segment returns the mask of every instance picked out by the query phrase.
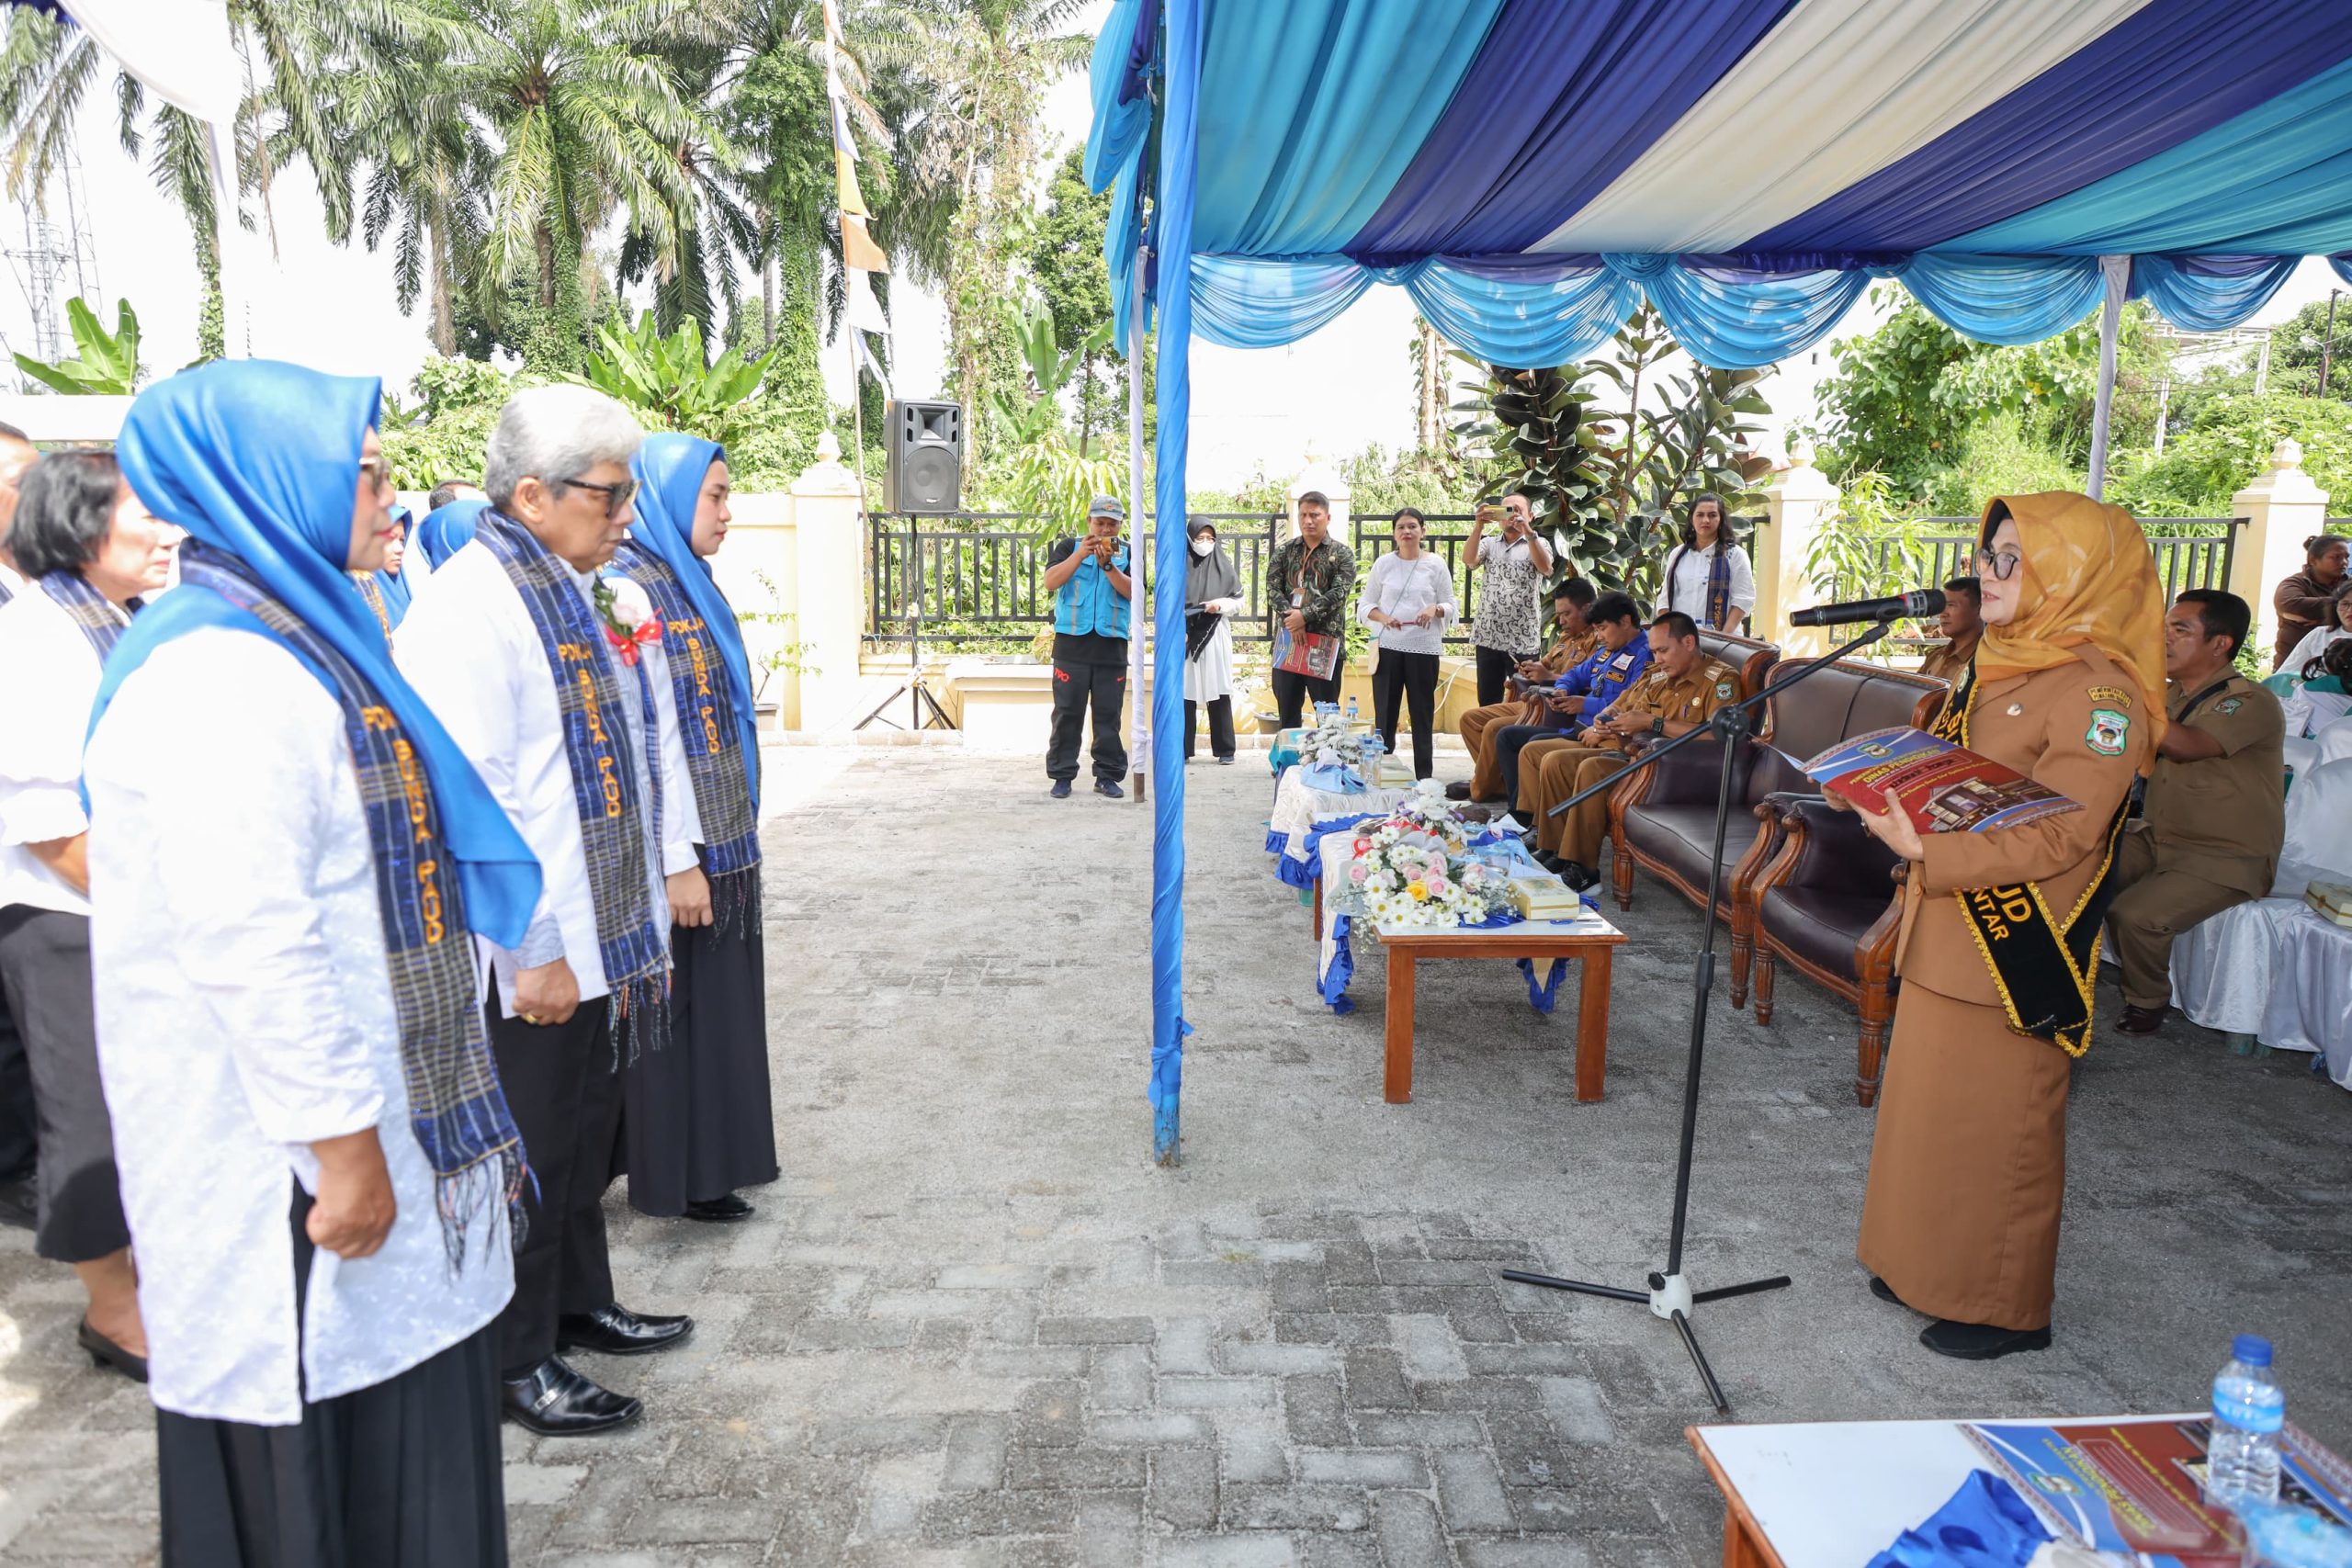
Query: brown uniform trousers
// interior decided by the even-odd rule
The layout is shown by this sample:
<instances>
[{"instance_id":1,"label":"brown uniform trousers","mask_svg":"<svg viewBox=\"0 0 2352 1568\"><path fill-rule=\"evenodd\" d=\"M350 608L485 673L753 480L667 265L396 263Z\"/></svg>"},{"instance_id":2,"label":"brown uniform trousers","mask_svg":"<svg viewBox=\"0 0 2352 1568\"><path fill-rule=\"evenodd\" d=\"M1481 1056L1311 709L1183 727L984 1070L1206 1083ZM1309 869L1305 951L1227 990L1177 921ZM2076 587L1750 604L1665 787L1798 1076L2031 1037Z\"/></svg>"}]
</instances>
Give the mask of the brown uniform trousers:
<instances>
[{"instance_id":1,"label":"brown uniform trousers","mask_svg":"<svg viewBox=\"0 0 2352 1568\"><path fill-rule=\"evenodd\" d=\"M2132 678L2087 646L2074 662L1989 683L1979 692L1971 729L1971 748L2077 801L2084 808L1996 831L1926 835L1924 859L1910 865L1897 962L1902 979L1859 1237L1858 1258L1914 1310L1938 1317L2028 1331L2050 1324L2064 1176L2065 1110L2072 1058L2052 1042L2014 1032L1956 895L1962 890L2035 881L2052 911L2070 912L2106 863L2109 827L2151 742Z\"/></svg>"},{"instance_id":2,"label":"brown uniform trousers","mask_svg":"<svg viewBox=\"0 0 2352 1568\"><path fill-rule=\"evenodd\" d=\"M1539 848L1590 869L1595 865L1607 824L1607 792L1598 793L1557 818L1549 808L1629 766L1631 759L1619 746L1586 745L1566 738L1532 740L1520 755L1521 796L1533 818ZM1680 677L1671 676L1656 662L1607 711L1620 716L1637 715L1702 723L1739 694L1737 674L1719 661L1703 658Z\"/></svg>"},{"instance_id":3,"label":"brown uniform trousers","mask_svg":"<svg viewBox=\"0 0 2352 1568\"><path fill-rule=\"evenodd\" d=\"M2172 1000L2168 960L2176 935L2227 908L2268 894L2283 839L2283 713L2274 694L2233 673L2218 690L2183 691L2175 683L2167 705L2175 723L2212 735L2222 747L2222 756L2194 761L2158 760L2147 787L2143 818L2130 826L2119 848L2117 874L2122 888L2109 910L2108 930L2121 973L2122 998L2131 1005L2161 1010Z\"/></svg>"},{"instance_id":4,"label":"brown uniform trousers","mask_svg":"<svg viewBox=\"0 0 2352 1568\"><path fill-rule=\"evenodd\" d=\"M1462 716L1458 731L1475 761L1469 796L1474 801L1487 801L1501 796L1500 764L1490 738L1504 725L1542 722L1535 698L1510 698L1474 709ZM1589 629L1569 637L1557 638L1539 660L1547 677L1555 679L1584 660L1599 646L1599 632Z\"/></svg>"}]
</instances>

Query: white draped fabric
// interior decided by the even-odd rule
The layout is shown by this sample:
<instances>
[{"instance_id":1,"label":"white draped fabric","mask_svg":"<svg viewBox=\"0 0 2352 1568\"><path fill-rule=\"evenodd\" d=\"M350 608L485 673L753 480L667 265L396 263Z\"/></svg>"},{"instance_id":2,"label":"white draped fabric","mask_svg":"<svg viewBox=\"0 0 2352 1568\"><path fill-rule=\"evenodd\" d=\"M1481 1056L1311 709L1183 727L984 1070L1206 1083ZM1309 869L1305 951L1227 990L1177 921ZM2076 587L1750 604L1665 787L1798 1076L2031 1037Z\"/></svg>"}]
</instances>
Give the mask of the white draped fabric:
<instances>
[{"instance_id":1,"label":"white draped fabric","mask_svg":"<svg viewBox=\"0 0 2352 1568\"><path fill-rule=\"evenodd\" d=\"M2352 1090L2352 931L2330 923L2306 906L2292 912L2282 923L2275 953L2274 978L2257 1038L2275 1048L2318 1052L2324 1055L2328 1077L2340 1087Z\"/></svg>"}]
</instances>

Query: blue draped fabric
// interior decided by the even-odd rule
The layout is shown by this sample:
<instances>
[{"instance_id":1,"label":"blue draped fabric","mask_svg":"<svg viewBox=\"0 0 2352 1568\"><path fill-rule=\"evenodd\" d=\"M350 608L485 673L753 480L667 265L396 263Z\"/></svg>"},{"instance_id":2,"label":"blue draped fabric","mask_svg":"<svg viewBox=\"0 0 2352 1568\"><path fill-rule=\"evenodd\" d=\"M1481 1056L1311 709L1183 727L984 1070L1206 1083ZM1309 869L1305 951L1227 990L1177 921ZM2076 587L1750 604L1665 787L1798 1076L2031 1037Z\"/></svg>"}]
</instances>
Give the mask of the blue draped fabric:
<instances>
[{"instance_id":1,"label":"blue draped fabric","mask_svg":"<svg viewBox=\"0 0 2352 1568\"><path fill-rule=\"evenodd\" d=\"M2040 258L1954 254L1923 251L1898 270L1905 287L1929 310L1958 333L1982 342L2008 345L2034 343L2067 329L2100 305L2105 287L2096 256Z\"/></svg>"},{"instance_id":2,"label":"blue draped fabric","mask_svg":"<svg viewBox=\"0 0 2352 1568\"><path fill-rule=\"evenodd\" d=\"M1404 284L1422 313L1446 341L1469 349L1493 363L1517 367L1555 365L1589 353L1613 335L1637 304L1638 289L1631 280L1589 257L1487 258L1482 263L1432 257L1402 269Z\"/></svg>"},{"instance_id":3,"label":"blue draped fabric","mask_svg":"<svg viewBox=\"0 0 2352 1568\"><path fill-rule=\"evenodd\" d=\"M2197 137L2352 55L2352 10L2338 0L2290 0L2254 6L2238 0L2153 0L2106 34L1916 151L1871 173L1812 209L1751 239L1758 250L1788 251L1820 246L1872 246L1902 251L1928 248L2070 193Z\"/></svg>"},{"instance_id":4,"label":"blue draped fabric","mask_svg":"<svg viewBox=\"0 0 2352 1568\"><path fill-rule=\"evenodd\" d=\"M2201 253L2298 254L2342 250L2352 204L2352 62L2342 63L2192 139L2063 197L1950 241L1944 248L2015 254Z\"/></svg>"},{"instance_id":5,"label":"blue draped fabric","mask_svg":"<svg viewBox=\"0 0 2352 1568\"><path fill-rule=\"evenodd\" d=\"M2181 257L2150 254L2133 258L2131 290L2135 297L2144 297L2165 320L2188 332L2222 331L2247 319L2267 302L2295 269L2301 258L2293 256Z\"/></svg>"},{"instance_id":6,"label":"blue draped fabric","mask_svg":"<svg viewBox=\"0 0 2352 1568\"><path fill-rule=\"evenodd\" d=\"M720 649L753 806L758 806L761 778L759 741L747 653L734 609L716 584L709 564L692 548L692 535L701 493L712 464L725 457L718 444L689 434L659 433L647 436L631 466L640 486L630 532L633 540L669 567Z\"/></svg>"},{"instance_id":7,"label":"blue draped fabric","mask_svg":"<svg viewBox=\"0 0 2352 1568\"><path fill-rule=\"evenodd\" d=\"M2352 252L2330 256L2328 260L2331 268L2339 278L2347 283L2352 283Z\"/></svg>"},{"instance_id":8,"label":"blue draped fabric","mask_svg":"<svg viewBox=\"0 0 2352 1568\"><path fill-rule=\"evenodd\" d=\"M1198 337L1227 347L1248 348L1286 344L1306 336L1335 320L1371 287L1375 275L1344 257L1309 257L1294 260L1200 256L1193 259L1192 297Z\"/></svg>"},{"instance_id":9,"label":"blue draped fabric","mask_svg":"<svg viewBox=\"0 0 2352 1568\"><path fill-rule=\"evenodd\" d=\"M363 675L394 714L423 761L439 807L445 847L458 863L469 925L505 947L519 945L542 888L539 864L463 752L394 666L380 626L345 574L362 437L377 419L381 383L263 360L224 360L180 372L140 393L126 418L116 448L126 481L155 515L243 561L279 601ZM202 626L230 626L279 641L259 620L210 590L184 587L160 596L120 638L105 665L93 725L125 679L163 644Z\"/></svg>"},{"instance_id":10,"label":"blue draped fabric","mask_svg":"<svg viewBox=\"0 0 2352 1568\"><path fill-rule=\"evenodd\" d=\"M1152 117L1146 81L1158 34L1159 0L1118 0L1097 39L1090 73L1094 122L1084 150L1083 175L1090 190L1113 186L1112 217L1104 237L1113 300L1133 299L1133 271L1138 241L1140 179ZM1114 310L1114 344L1121 354L1126 353L1128 311Z\"/></svg>"},{"instance_id":11,"label":"blue draped fabric","mask_svg":"<svg viewBox=\"0 0 2352 1568\"><path fill-rule=\"evenodd\" d=\"M1181 1091L1183 1038L1190 1031L1182 1015L1185 778L1183 751L1173 741L1182 729L1189 540L1185 530L1192 303L1190 288L1202 54L1200 0L1166 0L1166 85L1159 186L1158 241L1166 264L1162 276L1187 281L1161 302L1157 366L1155 665L1151 682L1154 820L1151 919L1152 1035L1148 1099L1154 1112L1153 1147L1156 1163L1171 1166L1181 1158Z\"/></svg>"},{"instance_id":12,"label":"blue draped fabric","mask_svg":"<svg viewBox=\"0 0 2352 1568\"><path fill-rule=\"evenodd\" d=\"M1753 368L1771 365L1826 335L1866 287L1871 275L1861 270L1809 272L1770 277L1724 267L1687 265L1661 256L1611 255L1607 259L1612 270L1637 280L1675 336L1701 362L1718 368Z\"/></svg>"},{"instance_id":13,"label":"blue draped fabric","mask_svg":"<svg viewBox=\"0 0 2352 1568\"><path fill-rule=\"evenodd\" d=\"M1208 13L1202 33L1201 79L1215 85L1215 95L1200 99L1194 247L1202 253L1313 254L1341 251L1352 242L1422 146L1484 42L1502 0L1453 0L1434 7L1420 0L1287 0L1282 5L1216 5Z\"/></svg>"},{"instance_id":14,"label":"blue draped fabric","mask_svg":"<svg viewBox=\"0 0 2352 1568\"><path fill-rule=\"evenodd\" d=\"M1352 254L1401 251L1414 255L1513 252L1532 246L1623 173L1779 20L1792 0L1508 0L1468 73L1374 216L1345 247Z\"/></svg>"}]
</instances>

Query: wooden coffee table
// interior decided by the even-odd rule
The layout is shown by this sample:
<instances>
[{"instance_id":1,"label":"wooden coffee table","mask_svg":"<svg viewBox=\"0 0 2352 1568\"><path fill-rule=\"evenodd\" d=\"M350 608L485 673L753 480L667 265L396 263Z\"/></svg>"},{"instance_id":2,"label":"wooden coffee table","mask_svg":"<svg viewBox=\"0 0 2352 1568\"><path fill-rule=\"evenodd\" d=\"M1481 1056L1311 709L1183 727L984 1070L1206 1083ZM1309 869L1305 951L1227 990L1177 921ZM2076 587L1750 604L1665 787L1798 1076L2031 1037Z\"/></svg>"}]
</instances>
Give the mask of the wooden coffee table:
<instances>
[{"instance_id":1,"label":"wooden coffee table","mask_svg":"<svg viewBox=\"0 0 2352 1568\"><path fill-rule=\"evenodd\" d=\"M1384 928L1362 920L1356 929L1370 931L1386 953L1385 1100L1408 1104L1411 1098L1417 962L1423 959L1530 959L1543 974L1554 960L1575 960L1581 964L1576 1054L1576 1100L1589 1103L1603 1097L1611 965L1614 948L1628 939L1596 913L1575 922L1526 922L1499 928L1442 931Z\"/></svg>"}]
</instances>

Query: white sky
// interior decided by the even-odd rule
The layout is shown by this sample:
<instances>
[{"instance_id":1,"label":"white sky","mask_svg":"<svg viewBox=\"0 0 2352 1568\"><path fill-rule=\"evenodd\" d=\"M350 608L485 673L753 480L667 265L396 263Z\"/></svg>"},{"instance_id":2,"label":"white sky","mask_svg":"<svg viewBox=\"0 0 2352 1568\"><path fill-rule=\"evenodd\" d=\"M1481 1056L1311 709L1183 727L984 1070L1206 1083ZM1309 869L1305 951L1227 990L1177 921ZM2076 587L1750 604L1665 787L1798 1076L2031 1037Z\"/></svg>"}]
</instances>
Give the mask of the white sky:
<instances>
[{"instance_id":1,"label":"white sky","mask_svg":"<svg viewBox=\"0 0 2352 1568\"><path fill-rule=\"evenodd\" d=\"M1195 488L1231 488L1261 470L1281 479L1297 471L1308 451L1334 460L1375 441L1394 451L1413 439L1413 389L1408 350L1414 310L1403 289L1376 285L1351 310L1314 336L1280 349L1248 351L1194 345L1191 481ZM404 317L395 304L390 254L328 243L313 184L299 170L281 175L273 195L279 259L269 261L266 239L248 243L263 310L257 313L253 349L342 373L381 375L394 395L409 396L408 383L430 351L425 305ZM182 217L114 141L110 78L93 85L78 130L103 319L111 324L113 299L129 297L141 316L146 365L165 372L196 355L197 278L190 239ZM902 282L896 288L894 390L905 397L935 396L944 379L945 321L939 302ZM1831 367L1827 343L1782 365L1762 389L1775 409L1767 447L1777 451L1781 426L1812 412L1814 387ZM1039 109L1053 159L1084 136L1090 115L1084 75L1057 83ZM2252 324L2282 321L2336 281L2324 260L2308 259ZM0 332L12 348L31 349L30 317L21 288L0 288ZM847 399L846 351L837 344L825 355L827 379L837 400ZM0 248L15 251L25 243L21 214L0 214ZM1834 336L1869 326L1867 306L1858 306Z\"/></svg>"}]
</instances>

